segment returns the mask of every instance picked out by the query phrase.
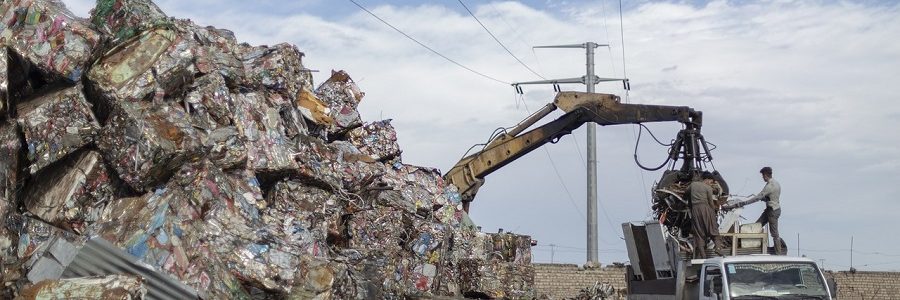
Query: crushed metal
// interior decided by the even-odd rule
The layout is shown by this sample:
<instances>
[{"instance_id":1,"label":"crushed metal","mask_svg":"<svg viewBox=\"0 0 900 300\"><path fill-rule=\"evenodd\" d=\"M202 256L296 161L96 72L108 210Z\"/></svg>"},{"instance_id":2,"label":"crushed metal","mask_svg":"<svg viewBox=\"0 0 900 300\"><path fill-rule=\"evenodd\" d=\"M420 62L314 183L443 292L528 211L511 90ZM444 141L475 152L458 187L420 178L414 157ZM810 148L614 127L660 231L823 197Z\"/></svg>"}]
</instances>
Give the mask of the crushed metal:
<instances>
[{"instance_id":1,"label":"crushed metal","mask_svg":"<svg viewBox=\"0 0 900 300\"><path fill-rule=\"evenodd\" d=\"M335 71L317 87L297 45L252 46L237 41L232 32L170 17L150 0L99 0L89 19L77 18L57 0L10 0L0 6L0 210L0 298L75 298L156 299L171 287L203 299L351 299L445 297L535 298L530 239L527 235L478 233L464 210L458 189L444 181L439 170L403 163L395 129L388 120L364 122L357 108L365 94L345 71Z\"/></svg>"}]
</instances>

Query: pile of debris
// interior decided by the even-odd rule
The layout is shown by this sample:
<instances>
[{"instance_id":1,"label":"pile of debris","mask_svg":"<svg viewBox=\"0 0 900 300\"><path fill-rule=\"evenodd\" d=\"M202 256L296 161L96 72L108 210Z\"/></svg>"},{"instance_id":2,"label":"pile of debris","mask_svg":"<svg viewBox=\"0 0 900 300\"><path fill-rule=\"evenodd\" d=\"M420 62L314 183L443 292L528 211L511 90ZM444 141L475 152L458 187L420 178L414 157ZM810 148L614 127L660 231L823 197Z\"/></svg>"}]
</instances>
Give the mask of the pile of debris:
<instances>
[{"instance_id":1,"label":"pile of debris","mask_svg":"<svg viewBox=\"0 0 900 300\"><path fill-rule=\"evenodd\" d=\"M73 16L60 1L50 0L9 0L0 4L0 249L0 298L69 296L122 299L184 295L206 299L272 299L276 298L359 299L448 296L527 298L534 297L529 236L475 232L454 186L444 183L439 170L403 164L391 120L364 123L356 109L364 95L347 73L338 70L316 88L309 70L302 65L303 54L294 45L254 46L237 42L232 32L169 17L149 0L98 0L89 20Z\"/></svg>"}]
</instances>

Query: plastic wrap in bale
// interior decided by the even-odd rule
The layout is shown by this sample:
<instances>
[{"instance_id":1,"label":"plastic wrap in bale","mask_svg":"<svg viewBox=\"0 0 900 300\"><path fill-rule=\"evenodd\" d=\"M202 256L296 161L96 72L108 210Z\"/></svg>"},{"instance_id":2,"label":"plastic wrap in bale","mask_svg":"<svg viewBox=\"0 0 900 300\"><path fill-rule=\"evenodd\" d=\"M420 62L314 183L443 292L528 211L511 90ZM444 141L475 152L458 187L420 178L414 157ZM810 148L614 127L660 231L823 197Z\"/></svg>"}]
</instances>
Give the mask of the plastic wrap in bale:
<instances>
[{"instance_id":1,"label":"plastic wrap in bale","mask_svg":"<svg viewBox=\"0 0 900 300\"><path fill-rule=\"evenodd\" d=\"M154 107L148 103L128 103L122 102L112 113L107 125L102 129L97 144L106 159L122 179L134 189L142 191L164 181L185 162L191 160L200 155L201 146L198 134L190 123L186 113L179 107L167 104Z\"/></svg>"},{"instance_id":2,"label":"plastic wrap in bale","mask_svg":"<svg viewBox=\"0 0 900 300\"><path fill-rule=\"evenodd\" d=\"M321 101L327 106L330 119L335 122L326 130L330 134L342 133L350 129L360 126L362 123L357 107L365 94L361 90L345 71L333 71L331 77L319 86L315 91L317 99Z\"/></svg>"},{"instance_id":3,"label":"plastic wrap in bale","mask_svg":"<svg viewBox=\"0 0 900 300\"><path fill-rule=\"evenodd\" d=\"M171 184L165 188L159 189L142 197L121 199L105 208L102 218L92 235L96 235L109 241L156 270L173 277L196 290L204 292L212 299L221 299L250 298L238 281L205 241L208 233L204 224L202 207L190 201L184 190L176 184Z\"/></svg>"},{"instance_id":4,"label":"plastic wrap in bale","mask_svg":"<svg viewBox=\"0 0 900 300\"><path fill-rule=\"evenodd\" d=\"M127 275L109 275L105 276L70 278L44 281L38 284L27 287L22 290L22 294L35 299L108 299L115 300L119 299L123 300L142 299L146 296L147 292L143 279L137 276Z\"/></svg>"},{"instance_id":5,"label":"plastic wrap in bale","mask_svg":"<svg viewBox=\"0 0 900 300\"><path fill-rule=\"evenodd\" d=\"M87 65L91 62L101 40L101 35L90 28L86 20L74 16L61 1L51 0L11 0L0 3L0 15L2 19L0 23L0 39L14 51L41 71L47 77L60 77L72 82L79 82Z\"/></svg>"},{"instance_id":6,"label":"plastic wrap in bale","mask_svg":"<svg viewBox=\"0 0 900 300\"><path fill-rule=\"evenodd\" d=\"M196 72L193 62L194 58L193 51L197 45L191 34L168 27L158 27L142 33L110 50L93 65L87 76L91 83L92 93L96 93L101 102L99 110L106 110L120 102L133 102L151 99L158 103L169 95L177 93L185 83L190 83Z\"/></svg>"},{"instance_id":7,"label":"plastic wrap in bale","mask_svg":"<svg viewBox=\"0 0 900 300\"><path fill-rule=\"evenodd\" d=\"M41 179L32 182L26 189L24 193L24 203L27 210L34 215L54 225L80 233L84 232L85 227L97 221L102 210L106 204L115 200L120 190L120 184L117 179L111 175L100 154L91 150L83 150L73 154L66 160L47 168L38 175Z\"/></svg>"},{"instance_id":8,"label":"plastic wrap in bale","mask_svg":"<svg viewBox=\"0 0 900 300\"><path fill-rule=\"evenodd\" d=\"M18 122L24 133L28 149L27 159L30 163L28 170L32 174L61 159L92 141L99 130L100 126L83 94L81 84L42 95L18 105Z\"/></svg>"},{"instance_id":9,"label":"plastic wrap in bale","mask_svg":"<svg viewBox=\"0 0 900 300\"><path fill-rule=\"evenodd\" d=\"M373 160L383 161L395 159L400 157L401 151L397 139L397 135L394 127L390 124L391 119L368 123L358 128L353 129L348 132L348 140L354 145L363 153L369 155Z\"/></svg>"}]
</instances>

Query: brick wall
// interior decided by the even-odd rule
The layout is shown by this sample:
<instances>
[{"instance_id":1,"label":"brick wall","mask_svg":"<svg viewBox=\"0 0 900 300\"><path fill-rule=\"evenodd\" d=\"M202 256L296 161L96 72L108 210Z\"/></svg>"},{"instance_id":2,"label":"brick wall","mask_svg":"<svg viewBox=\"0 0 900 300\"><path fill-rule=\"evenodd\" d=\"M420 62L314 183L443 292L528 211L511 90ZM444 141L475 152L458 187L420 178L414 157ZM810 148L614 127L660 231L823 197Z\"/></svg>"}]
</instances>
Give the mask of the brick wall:
<instances>
[{"instance_id":1,"label":"brick wall","mask_svg":"<svg viewBox=\"0 0 900 300\"><path fill-rule=\"evenodd\" d=\"M838 288L838 299L854 299L869 300L882 299L887 300L900 299L900 272L876 272L858 271L853 273L845 271L838 272L826 272L826 276L834 278Z\"/></svg>"},{"instance_id":2,"label":"brick wall","mask_svg":"<svg viewBox=\"0 0 900 300\"><path fill-rule=\"evenodd\" d=\"M592 286L597 282L606 283L613 285L618 293L620 291L625 292L625 269L620 267L607 267L592 269L580 269L576 264L545 264L535 263L535 290L538 295L544 294L554 299L568 298L576 296L581 289Z\"/></svg>"},{"instance_id":3,"label":"brick wall","mask_svg":"<svg viewBox=\"0 0 900 300\"><path fill-rule=\"evenodd\" d=\"M581 269L575 264L534 264L535 270L535 288L537 295L546 295L553 299L571 298L578 294L581 289L592 286L595 282L608 283L614 286L617 292L624 294L625 288L625 269L617 267L606 267L594 269ZM852 273L846 271L834 272L829 271L824 275L835 279L838 289L838 299L865 300L887 300L900 299L900 272L874 272L860 271Z\"/></svg>"}]
</instances>

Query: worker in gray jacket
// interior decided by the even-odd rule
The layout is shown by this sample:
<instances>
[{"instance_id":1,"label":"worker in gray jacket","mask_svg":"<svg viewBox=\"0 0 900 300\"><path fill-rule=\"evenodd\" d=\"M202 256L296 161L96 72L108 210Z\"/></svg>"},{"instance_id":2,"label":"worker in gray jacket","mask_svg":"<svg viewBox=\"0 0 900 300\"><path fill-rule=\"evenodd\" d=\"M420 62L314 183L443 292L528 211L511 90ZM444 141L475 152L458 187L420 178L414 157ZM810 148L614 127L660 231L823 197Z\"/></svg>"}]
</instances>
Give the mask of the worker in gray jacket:
<instances>
[{"instance_id":1,"label":"worker in gray jacket","mask_svg":"<svg viewBox=\"0 0 900 300\"><path fill-rule=\"evenodd\" d=\"M706 258L706 246L709 239L713 240L715 246L714 250L718 255L722 256L722 245L719 232L716 209L716 197L711 186L715 177L709 172L702 172L701 181L694 181L688 186L687 193L690 200L692 221L694 256L696 258Z\"/></svg>"},{"instance_id":2,"label":"worker in gray jacket","mask_svg":"<svg viewBox=\"0 0 900 300\"><path fill-rule=\"evenodd\" d=\"M763 167L760 171L763 180L766 184L760 193L753 196L749 199L743 202L747 204L759 201L766 201L766 207L756 222L760 223L764 226L768 223L770 234L774 242L776 254L783 254L782 250L782 245L779 232L778 221L781 214L780 200L781 186L772 176L772 167Z\"/></svg>"}]
</instances>

